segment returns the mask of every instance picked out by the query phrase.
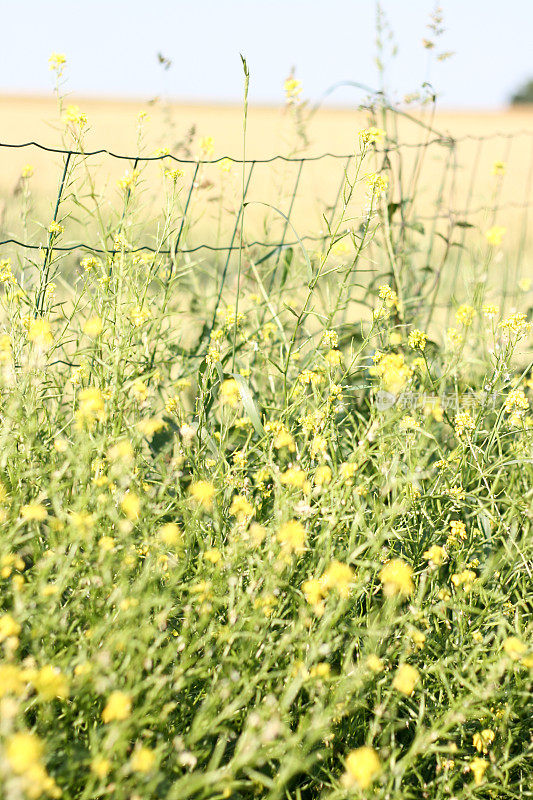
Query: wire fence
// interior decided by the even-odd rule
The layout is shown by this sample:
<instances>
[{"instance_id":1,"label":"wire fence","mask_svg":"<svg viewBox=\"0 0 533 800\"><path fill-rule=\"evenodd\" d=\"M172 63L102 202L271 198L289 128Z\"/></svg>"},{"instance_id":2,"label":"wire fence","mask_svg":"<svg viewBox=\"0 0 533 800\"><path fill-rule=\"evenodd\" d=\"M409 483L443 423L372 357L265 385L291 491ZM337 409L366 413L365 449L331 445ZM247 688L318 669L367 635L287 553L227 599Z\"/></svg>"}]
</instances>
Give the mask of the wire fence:
<instances>
[{"instance_id":1,"label":"wire fence","mask_svg":"<svg viewBox=\"0 0 533 800\"><path fill-rule=\"evenodd\" d=\"M269 249L265 258L302 244L322 245L333 237L330 229L343 203L343 186L357 155L332 153L240 159L229 156L198 160L166 153L151 155L128 155L105 149L90 150L50 147L34 141L18 143L0 142L0 155L36 152L61 159L51 222L66 219L69 225L62 236L53 240L53 253L66 254L80 252L114 256L117 250L110 232L91 241L74 235L76 231L91 232L95 218L83 217L80 206L70 191L72 170L84 168L88 176L93 163L96 172L105 172L101 159L127 164L133 174L161 163L164 167L177 166L183 172L175 227L163 235L149 231L141 234L135 246L125 247L131 253L145 252L174 257L205 251L230 256L241 247L239 232L245 208L251 235L245 235L247 249ZM448 237L452 228L460 227L459 248L463 246L469 226L493 224L505 214L516 245L516 259L523 260L527 236L528 213L533 201L533 131L525 129L510 133L505 131L484 135L467 135L457 138L440 134L426 136L422 141L394 142L373 149L373 158L378 170L391 174L392 195L389 201L390 227L402 230L407 225L426 225L430 236L444 235L438 226L443 223ZM52 249L52 243L47 224L20 232L20 215L12 212L13 222L5 212L0 227L0 247L46 252ZM211 171L224 165L237 170L245 179L222 197L218 180L209 177ZM365 204L364 191L354 194L352 209L342 211L350 223L337 234L341 240L353 227ZM284 189L274 188L260 171L273 172L282 166ZM251 215L247 204L269 206L260 222L256 208ZM147 180L153 201L159 195L155 181ZM222 207L218 214L211 211L215 191ZM121 196L121 203L129 202L130 188ZM105 196L93 187L91 191L93 198ZM13 205L4 189L4 205ZM254 230L262 230L265 235L253 235ZM153 227L157 227L157 215L153 215ZM495 161L504 165L495 170ZM215 220L217 235L212 238ZM264 220L270 215L268 228Z\"/></svg>"}]
</instances>

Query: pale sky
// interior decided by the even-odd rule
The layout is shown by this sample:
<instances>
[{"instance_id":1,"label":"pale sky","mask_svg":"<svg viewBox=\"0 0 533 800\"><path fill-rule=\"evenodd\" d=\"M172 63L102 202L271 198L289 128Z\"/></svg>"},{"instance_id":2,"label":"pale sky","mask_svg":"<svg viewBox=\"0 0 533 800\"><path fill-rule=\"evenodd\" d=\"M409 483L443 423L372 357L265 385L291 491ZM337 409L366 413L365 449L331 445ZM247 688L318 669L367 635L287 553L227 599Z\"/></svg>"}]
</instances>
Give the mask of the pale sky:
<instances>
[{"instance_id":1,"label":"pale sky","mask_svg":"<svg viewBox=\"0 0 533 800\"><path fill-rule=\"evenodd\" d=\"M0 50L0 92L50 93L53 81L46 62L52 51L64 52L69 59L68 88L75 94L149 98L158 95L186 100L215 101L240 101L243 82L239 52L247 58L251 74L250 102L281 102L283 81L293 65L304 86L304 95L314 102L336 81L353 80L376 88L375 45L375 0L133 0L0 0L2 43ZM454 58L428 67L428 52L421 44L435 0L383 0L382 4L400 49L389 73L396 98L417 90L426 79L439 91L441 108L499 108L525 79L533 76L533 0L441 0L446 30L436 50L456 51ZM359 104L364 95L344 88L330 99L338 105ZM158 51L174 62L167 72L157 62Z\"/></svg>"}]
</instances>

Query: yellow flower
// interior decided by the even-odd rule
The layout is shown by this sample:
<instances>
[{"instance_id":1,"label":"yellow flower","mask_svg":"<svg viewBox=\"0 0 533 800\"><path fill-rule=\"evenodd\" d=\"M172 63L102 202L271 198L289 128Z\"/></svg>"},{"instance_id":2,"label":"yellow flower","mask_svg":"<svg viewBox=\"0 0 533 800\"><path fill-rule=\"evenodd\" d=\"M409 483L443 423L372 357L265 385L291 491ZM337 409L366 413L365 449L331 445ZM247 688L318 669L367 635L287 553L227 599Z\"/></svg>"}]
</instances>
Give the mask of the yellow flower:
<instances>
[{"instance_id":1,"label":"yellow flower","mask_svg":"<svg viewBox=\"0 0 533 800\"><path fill-rule=\"evenodd\" d=\"M134 187L139 177L139 172L134 169L130 170L126 170L122 178L118 180L118 184L119 188L131 191Z\"/></svg>"},{"instance_id":2,"label":"yellow flower","mask_svg":"<svg viewBox=\"0 0 533 800\"><path fill-rule=\"evenodd\" d=\"M343 462L340 466L339 470L339 474L342 479L347 483L352 483L355 473L357 469L356 465L350 462Z\"/></svg>"},{"instance_id":3,"label":"yellow flower","mask_svg":"<svg viewBox=\"0 0 533 800\"><path fill-rule=\"evenodd\" d=\"M116 462L125 464L129 464L134 458L134 451L131 442L125 440L121 440L111 447L110 448L107 455L109 460L112 462Z\"/></svg>"},{"instance_id":4,"label":"yellow flower","mask_svg":"<svg viewBox=\"0 0 533 800\"><path fill-rule=\"evenodd\" d=\"M203 557L208 561L214 564L218 563L221 560L222 556L220 552L217 548L212 548L204 552Z\"/></svg>"},{"instance_id":5,"label":"yellow flower","mask_svg":"<svg viewBox=\"0 0 533 800\"><path fill-rule=\"evenodd\" d=\"M369 127L369 128L360 130L359 135L360 139L363 144L379 144L383 140L386 135L385 131L379 128L375 127Z\"/></svg>"},{"instance_id":6,"label":"yellow flower","mask_svg":"<svg viewBox=\"0 0 533 800\"><path fill-rule=\"evenodd\" d=\"M42 318L37 318L30 321L28 332L28 339L39 346L44 347L50 345L53 341L50 323L46 320Z\"/></svg>"},{"instance_id":7,"label":"yellow flower","mask_svg":"<svg viewBox=\"0 0 533 800\"><path fill-rule=\"evenodd\" d=\"M399 394L412 375L412 370L405 362L403 354L399 353L397 354L391 353L386 355L381 354L375 366L371 367L369 371L371 375L380 377L384 389L394 394Z\"/></svg>"},{"instance_id":8,"label":"yellow flower","mask_svg":"<svg viewBox=\"0 0 533 800\"><path fill-rule=\"evenodd\" d=\"M413 329L409 334L408 338L408 342L409 346L413 349L418 349L422 351L424 350L426 345L427 339L427 334L418 329Z\"/></svg>"},{"instance_id":9,"label":"yellow flower","mask_svg":"<svg viewBox=\"0 0 533 800\"><path fill-rule=\"evenodd\" d=\"M120 504L123 512L130 521L135 521L139 518L141 505L138 495L131 491L127 491L122 499Z\"/></svg>"},{"instance_id":10,"label":"yellow flower","mask_svg":"<svg viewBox=\"0 0 533 800\"><path fill-rule=\"evenodd\" d=\"M126 719L130 716L132 703L131 696L121 691L117 690L112 692L109 696L105 707L102 712L102 718L105 724L115 720L121 721Z\"/></svg>"},{"instance_id":11,"label":"yellow flower","mask_svg":"<svg viewBox=\"0 0 533 800\"><path fill-rule=\"evenodd\" d=\"M48 515L46 508L42 504L35 502L22 506L20 513L21 517L26 521L44 521Z\"/></svg>"},{"instance_id":12,"label":"yellow flower","mask_svg":"<svg viewBox=\"0 0 533 800\"><path fill-rule=\"evenodd\" d=\"M291 76L285 80L284 85L284 89L286 96L287 103L290 104L298 102L300 95L302 91L302 86L301 81L298 80Z\"/></svg>"},{"instance_id":13,"label":"yellow flower","mask_svg":"<svg viewBox=\"0 0 533 800\"><path fill-rule=\"evenodd\" d=\"M506 169L506 163L500 160L496 160L493 164L492 169L492 175L497 176L501 176L505 175Z\"/></svg>"},{"instance_id":14,"label":"yellow flower","mask_svg":"<svg viewBox=\"0 0 533 800\"><path fill-rule=\"evenodd\" d=\"M386 284L379 286L378 294L380 298L385 301L385 306L388 308L398 307L398 298L397 294L391 287Z\"/></svg>"},{"instance_id":15,"label":"yellow flower","mask_svg":"<svg viewBox=\"0 0 533 800\"><path fill-rule=\"evenodd\" d=\"M450 535L453 539L457 539L466 540L467 536L465 523L459 520L450 520Z\"/></svg>"},{"instance_id":16,"label":"yellow flower","mask_svg":"<svg viewBox=\"0 0 533 800\"><path fill-rule=\"evenodd\" d=\"M314 477L314 481L317 486L323 486L327 485L331 482L332 474L331 468L327 465L322 465L316 469Z\"/></svg>"},{"instance_id":17,"label":"yellow flower","mask_svg":"<svg viewBox=\"0 0 533 800\"><path fill-rule=\"evenodd\" d=\"M7 663L5 664L0 664L0 698L12 693L17 696L23 694L26 688L27 680L23 670L14 664Z\"/></svg>"},{"instance_id":18,"label":"yellow flower","mask_svg":"<svg viewBox=\"0 0 533 800\"><path fill-rule=\"evenodd\" d=\"M115 542L114 538L110 536L104 536L99 539L98 544L103 552L110 552L114 550Z\"/></svg>"},{"instance_id":19,"label":"yellow flower","mask_svg":"<svg viewBox=\"0 0 533 800\"><path fill-rule=\"evenodd\" d=\"M152 769L156 759L156 754L154 750L144 746L139 746L134 751L130 759L130 765L132 770L136 772L146 773Z\"/></svg>"},{"instance_id":20,"label":"yellow flower","mask_svg":"<svg viewBox=\"0 0 533 800\"><path fill-rule=\"evenodd\" d=\"M495 732L491 729L485 729L481 731L474 734L473 739L473 744L477 751L484 754L488 753L488 751L495 738Z\"/></svg>"},{"instance_id":21,"label":"yellow flower","mask_svg":"<svg viewBox=\"0 0 533 800\"><path fill-rule=\"evenodd\" d=\"M253 546L259 546L264 540L267 534L267 531L265 527L257 523L252 523L248 531L248 536L250 541Z\"/></svg>"},{"instance_id":22,"label":"yellow flower","mask_svg":"<svg viewBox=\"0 0 533 800\"><path fill-rule=\"evenodd\" d=\"M433 545L427 550L423 553L423 557L428 560L432 564L438 566L442 564L447 558L447 554L445 548L437 545Z\"/></svg>"},{"instance_id":23,"label":"yellow flower","mask_svg":"<svg viewBox=\"0 0 533 800\"><path fill-rule=\"evenodd\" d=\"M326 662L320 662L311 668L309 673L310 677L323 678L329 678L331 671L331 666Z\"/></svg>"},{"instance_id":24,"label":"yellow flower","mask_svg":"<svg viewBox=\"0 0 533 800\"><path fill-rule=\"evenodd\" d=\"M292 520L282 524L277 535L277 539L283 549L293 552L298 553L304 552L307 533L303 525L298 520Z\"/></svg>"},{"instance_id":25,"label":"yellow flower","mask_svg":"<svg viewBox=\"0 0 533 800\"><path fill-rule=\"evenodd\" d=\"M471 325L476 313L475 309L471 306L467 304L463 304L456 309L455 318L458 323L465 327L469 327Z\"/></svg>"},{"instance_id":26,"label":"yellow flower","mask_svg":"<svg viewBox=\"0 0 533 800\"><path fill-rule=\"evenodd\" d=\"M64 67L66 63L66 56L61 53L53 52L48 59L49 69L57 72L59 76L62 74Z\"/></svg>"},{"instance_id":27,"label":"yellow flower","mask_svg":"<svg viewBox=\"0 0 533 800\"><path fill-rule=\"evenodd\" d=\"M60 670L48 665L39 670L33 678L32 682L42 699L50 701L56 698L68 698L70 691L68 681L66 677Z\"/></svg>"},{"instance_id":28,"label":"yellow flower","mask_svg":"<svg viewBox=\"0 0 533 800\"><path fill-rule=\"evenodd\" d=\"M379 195L385 193L388 188L389 184L389 180L387 174L370 174L366 176L366 181L369 188L370 194L375 195Z\"/></svg>"},{"instance_id":29,"label":"yellow flower","mask_svg":"<svg viewBox=\"0 0 533 800\"><path fill-rule=\"evenodd\" d=\"M21 172L21 176L24 178L29 178L33 176L34 172L34 168L31 164L28 164L24 165Z\"/></svg>"},{"instance_id":30,"label":"yellow flower","mask_svg":"<svg viewBox=\"0 0 533 800\"><path fill-rule=\"evenodd\" d=\"M374 673L378 673L382 672L384 668L384 664L382 659L375 654L370 654L366 660L366 664L369 669Z\"/></svg>"},{"instance_id":31,"label":"yellow flower","mask_svg":"<svg viewBox=\"0 0 533 800\"><path fill-rule=\"evenodd\" d=\"M15 621L10 614L7 613L0 616L0 643L11 637L16 637L20 633L21 627L19 623Z\"/></svg>"},{"instance_id":32,"label":"yellow flower","mask_svg":"<svg viewBox=\"0 0 533 800\"><path fill-rule=\"evenodd\" d=\"M83 332L88 336L92 338L98 337L102 331L103 327L102 320L97 316L88 319L85 323L83 327Z\"/></svg>"},{"instance_id":33,"label":"yellow flower","mask_svg":"<svg viewBox=\"0 0 533 800\"><path fill-rule=\"evenodd\" d=\"M227 379L222 382L220 392L220 396L222 403L226 404L234 408L239 405L241 398L238 384L235 379Z\"/></svg>"},{"instance_id":34,"label":"yellow flower","mask_svg":"<svg viewBox=\"0 0 533 800\"><path fill-rule=\"evenodd\" d=\"M280 482L284 485L291 486L297 488L303 488L307 478L306 472L298 467L289 467L280 477Z\"/></svg>"},{"instance_id":35,"label":"yellow flower","mask_svg":"<svg viewBox=\"0 0 533 800\"><path fill-rule=\"evenodd\" d=\"M240 521L254 514L254 509L247 499L241 495L236 495L232 498L232 502L229 509L229 513L234 516Z\"/></svg>"},{"instance_id":36,"label":"yellow flower","mask_svg":"<svg viewBox=\"0 0 533 800\"><path fill-rule=\"evenodd\" d=\"M412 695L416 686L419 681L420 677L418 670L414 667L408 664L403 664L398 669L393 681L393 687L398 691L408 696Z\"/></svg>"},{"instance_id":37,"label":"yellow flower","mask_svg":"<svg viewBox=\"0 0 533 800\"><path fill-rule=\"evenodd\" d=\"M137 425L137 427L142 434L148 438L153 437L155 433L157 433L166 428L166 424L164 420L159 417L154 417L149 419L141 420Z\"/></svg>"},{"instance_id":38,"label":"yellow flower","mask_svg":"<svg viewBox=\"0 0 533 800\"><path fill-rule=\"evenodd\" d=\"M173 546L179 544L181 541L182 535L179 526L175 523L170 522L161 526L158 533L159 537L166 546Z\"/></svg>"},{"instance_id":39,"label":"yellow flower","mask_svg":"<svg viewBox=\"0 0 533 800\"><path fill-rule=\"evenodd\" d=\"M52 235L57 235L61 234L64 230L64 227L59 223L55 220L54 220L49 224L48 228L48 232Z\"/></svg>"},{"instance_id":40,"label":"yellow flower","mask_svg":"<svg viewBox=\"0 0 533 800\"><path fill-rule=\"evenodd\" d=\"M215 495L215 486L210 482L201 480L192 483L189 488L189 491L193 499L206 510L210 510L213 505L213 499Z\"/></svg>"},{"instance_id":41,"label":"yellow flower","mask_svg":"<svg viewBox=\"0 0 533 800\"><path fill-rule=\"evenodd\" d=\"M386 596L392 596L397 595L410 596L414 590L414 584L412 579L413 573L412 567L401 559L393 559L385 564L379 575Z\"/></svg>"},{"instance_id":42,"label":"yellow flower","mask_svg":"<svg viewBox=\"0 0 533 800\"><path fill-rule=\"evenodd\" d=\"M521 312L516 312L506 319L499 323L499 328L501 328L508 333L514 333L522 336L529 333L532 324L527 322L527 318L525 314Z\"/></svg>"},{"instance_id":43,"label":"yellow flower","mask_svg":"<svg viewBox=\"0 0 533 800\"><path fill-rule=\"evenodd\" d=\"M472 570L466 569L458 573L456 573L451 576L451 581L456 588L464 588L465 591L469 591L477 577L476 573Z\"/></svg>"},{"instance_id":44,"label":"yellow flower","mask_svg":"<svg viewBox=\"0 0 533 800\"><path fill-rule=\"evenodd\" d=\"M459 438L462 438L466 432L474 430L475 426L475 422L471 415L469 411L462 411L457 414L454 421L454 427L456 434Z\"/></svg>"},{"instance_id":45,"label":"yellow flower","mask_svg":"<svg viewBox=\"0 0 533 800\"><path fill-rule=\"evenodd\" d=\"M313 578L306 581L302 584L302 588L306 601L312 606L315 613L320 616L324 613L325 607L323 600L323 589L320 579Z\"/></svg>"},{"instance_id":46,"label":"yellow flower","mask_svg":"<svg viewBox=\"0 0 533 800\"><path fill-rule=\"evenodd\" d=\"M91 772L99 778L101 779L105 778L108 774L111 768L111 763L109 759L100 756L96 756L91 762Z\"/></svg>"},{"instance_id":47,"label":"yellow flower","mask_svg":"<svg viewBox=\"0 0 533 800\"><path fill-rule=\"evenodd\" d=\"M504 227L495 225L486 231L485 236L489 245L494 246L499 246L502 242L502 241L507 229Z\"/></svg>"},{"instance_id":48,"label":"yellow flower","mask_svg":"<svg viewBox=\"0 0 533 800\"><path fill-rule=\"evenodd\" d=\"M44 745L40 738L34 734L28 733L16 733L8 738L6 746L6 756L12 770L17 774L22 775L40 762L44 752Z\"/></svg>"},{"instance_id":49,"label":"yellow flower","mask_svg":"<svg viewBox=\"0 0 533 800\"><path fill-rule=\"evenodd\" d=\"M199 144L203 156L210 157L214 154L214 141L213 137L209 136L205 136L200 139Z\"/></svg>"},{"instance_id":50,"label":"yellow flower","mask_svg":"<svg viewBox=\"0 0 533 800\"><path fill-rule=\"evenodd\" d=\"M76 426L80 431L85 426L90 430L96 421L103 422L106 418L104 399L100 390L96 387L87 387L80 392L79 397L79 408L76 413Z\"/></svg>"},{"instance_id":51,"label":"yellow flower","mask_svg":"<svg viewBox=\"0 0 533 800\"><path fill-rule=\"evenodd\" d=\"M483 781L484 775L489 765L489 763L486 759L475 757L470 764L470 771L473 772L475 785L480 785Z\"/></svg>"},{"instance_id":52,"label":"yellow flower","mask_svg":"<svg viewBox=\"0 0 533 800\"><path fill-rule=\"evenodd\" d=\"M87 122L87 117L85 113L81 111L77 105L68 105L62 119L65 124L70 124L85 125Z\"/></svg>"},{"instance_id":53,"label":"yellow flower","mask_svg":"<svg viewBox=\"0 0 533 800\"><path fill-rule=\"evenodd\" d=\"M482 311L485 316L490 319L496 317L499 312L499 306L492 304L486 304L482 307Z\"/></svg>"},{"instance_id":54,"label":"yellow flower","mask_svg":"<svg viewBox=\"0 0 533 800\"><path fill-rule=\"evenodd\" d=\"M143 309L139 306L134 306L130 311L128 315L130 320L134 327L141 327L150 317L150 313L147 309Z\"/></svg>"},{"instance_id":55,"label":"yellow flower","mask_svg":"<svg viewBox=\"0 0 533 800\"><path fill-rule=\"evenodd\" d=\"M349 596L351 584L354 576L354 571L350 566L334 559L325 571L320 579L321 588L324 593L328 592L332 589L336 589L340 596L346 598Z\"/></svg>"},{"instance_id":56,"label":"yellow flower","mask_svg":"<svg viewBox=\"0 0 533 800\"><path fill-rule=\"evenodd\" d=\"M346 770L343 776L343 785L347 788L356 786L362 789L368 788L375 780L381 771L381 762L377 753L374 748L368 746L364 746L352 751L347 756L345 765Z\"/></svg>"},{"instance_id":57,"label":"yellow flower","mask_svg":"<svg viewBox=\"0 0 533 800\"><path fill-rule=\"evenodd\" d=\"M514 636L509 636L511 637L506 638L503 644L504 651L511 659L516 660L520 659L527 650L526 646L521 640Z\"/></svg>"}]
</instances>

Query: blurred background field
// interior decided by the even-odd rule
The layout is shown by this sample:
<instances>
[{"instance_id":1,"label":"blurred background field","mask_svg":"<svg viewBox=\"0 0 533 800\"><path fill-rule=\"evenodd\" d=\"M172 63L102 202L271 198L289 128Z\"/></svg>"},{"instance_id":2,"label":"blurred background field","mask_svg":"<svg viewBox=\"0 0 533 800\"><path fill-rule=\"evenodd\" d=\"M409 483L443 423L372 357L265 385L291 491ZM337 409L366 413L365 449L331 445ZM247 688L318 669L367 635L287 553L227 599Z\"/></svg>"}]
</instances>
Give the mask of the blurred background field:
<instances>
[{"instance_id":1,"label":"blurred background field","mask_svg":"<svg viewBox=\"0 0 533 800\"><path fill-rule=\"evenodd\" d=\"M238 217L244 182L247 187L244 238L254 259L261 262L276 244L296 244L300 237L311 254L322 246L324 237L340 213L345 172L358 148L358 131L369 124L369 113L361 110L280 106L250 106L248 114L245 175L242 171L243 113L241 105L196 105L67 97L62 109L73 103L88 117L88 128L83 141L84 152L103 149L132 158L118 159L104 153L73 159L72 188L65 186L60 210L65 231L60 245L70 247L81 243L100 250L113 246L99 235L95 214L119 220L124 201L123 181L135 166L135 159L169 153L181 160L178 164L170 159L138 162L136 229L129 230L136 243L163 250L175 248L177 239L187 265L197 268L215 290L228 253L232 262L240 231ZM533 112L529 106L503 111L388 112L387 126L390 132L387 148L377 148L367 166L380 173L386 163L391 179L390 209L392 226L412 225L413 247L409 257L419 268L436 270L444 257L447 265L442 283L443 305L449 306L451 296L461 297L466 285L478 279L476 263L486 262L486 231L495 226L506 228L503 245L488 263L495 289L516 300L518 281L531 274L532 237L528 225L533 194ZM45 246L65 159L64 153L44 151L32 145L22 148L0 147L1 237L4 252L20 263L23 249L9 240ZM67 135L54 97L1 96L0 109L3 121L2 144L19 144L30 141L52 148L78 148ZM352 194L340 234L360 228L368 201L368 188L362 179ZM169 199L164 170L180 168L175 206L176 226L161 240ZM87 249L67 253L60 272L68 280ZM333 256L346 261L354 254L349 234L335 245ZM366 258L368 273L383 261L383 254L370 246ZM23 195L21 175L29 165L33 172ZM226 287L233 292L233 274L230 268ZM228 156L237 162L218 160Z\"/></svg>"}]
</instances>

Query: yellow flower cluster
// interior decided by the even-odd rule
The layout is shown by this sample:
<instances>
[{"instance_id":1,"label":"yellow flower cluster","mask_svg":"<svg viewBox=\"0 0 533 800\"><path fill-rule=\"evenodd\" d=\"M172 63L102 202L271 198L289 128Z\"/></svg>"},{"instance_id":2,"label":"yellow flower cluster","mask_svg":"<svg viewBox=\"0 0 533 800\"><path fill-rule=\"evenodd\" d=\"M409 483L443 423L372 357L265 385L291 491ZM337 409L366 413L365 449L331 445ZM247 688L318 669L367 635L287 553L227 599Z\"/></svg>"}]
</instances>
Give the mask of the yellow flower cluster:
<instances>
[{"instance_id":1,"label":"yellow flower cluster","mask_svg":"<svg viewBox=\"0 0 533 800\"><path fill-rule=\"evenodd\" d=\"M318 616L322 616L325 610L325 601L332 589L336 590L341 598L348 598L351 584L354 574L353 569L348 565L338 561L334 560L319 578L313 578L309 579L302 584L302 590L307 601L312 606L314 613Z\"/></svg>"}]
</instances>

